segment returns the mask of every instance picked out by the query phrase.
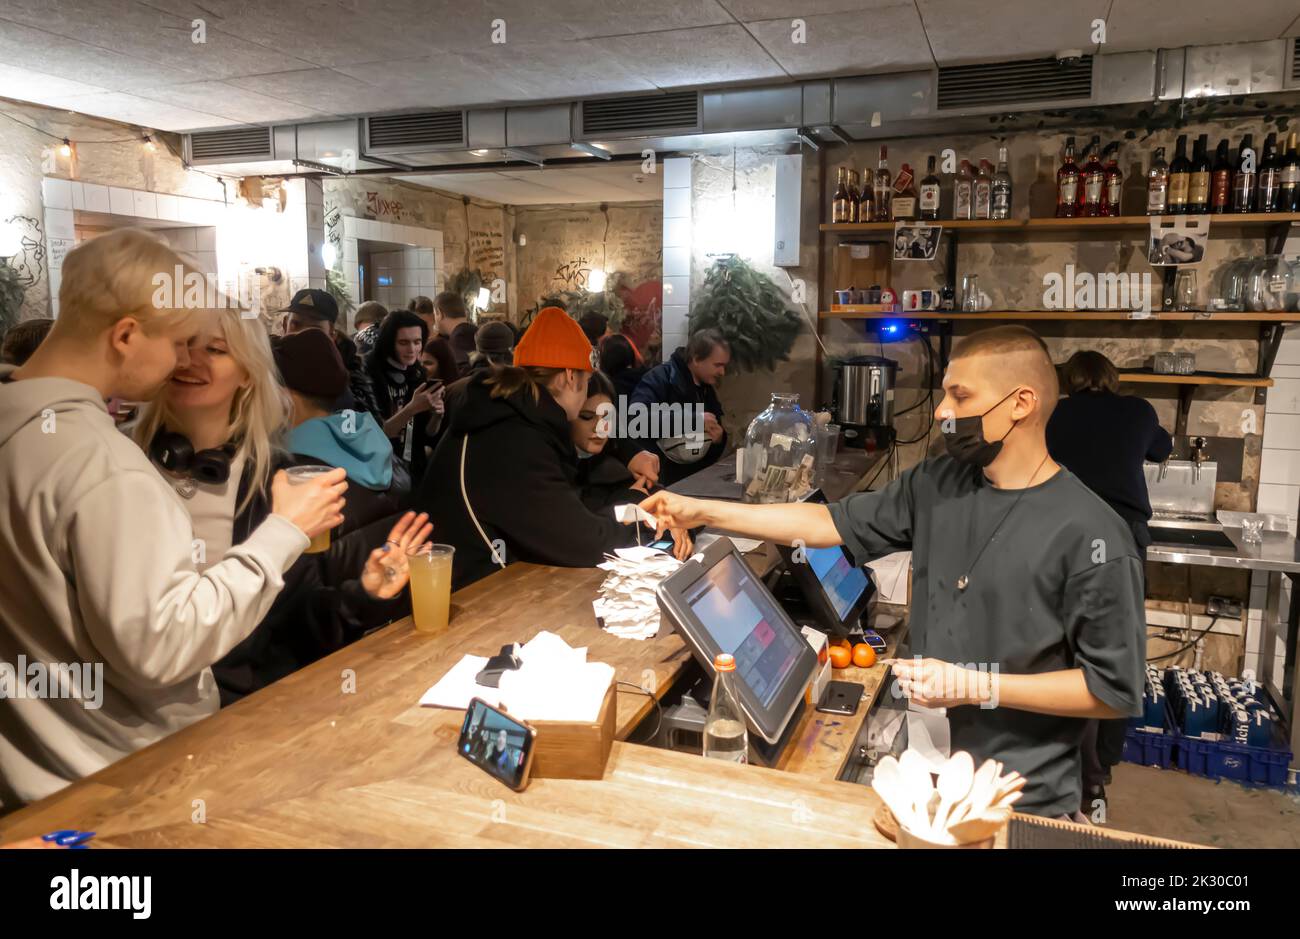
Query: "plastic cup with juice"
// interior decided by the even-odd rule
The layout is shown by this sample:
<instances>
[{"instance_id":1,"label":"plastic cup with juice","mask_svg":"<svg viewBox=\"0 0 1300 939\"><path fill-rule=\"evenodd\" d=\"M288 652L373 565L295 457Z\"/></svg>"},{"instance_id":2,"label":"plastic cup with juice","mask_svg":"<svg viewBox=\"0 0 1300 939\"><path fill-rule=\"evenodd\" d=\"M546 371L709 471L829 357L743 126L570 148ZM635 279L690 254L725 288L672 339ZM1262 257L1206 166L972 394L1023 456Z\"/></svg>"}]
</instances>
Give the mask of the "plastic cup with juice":
<instances>
[{"instance_id":1,"label":"plastic cup with juice","mask_svg":"<svg viewBox=\"0 0 1300 939\"><path fill-rule=\"evenodd\" d=\"M334 467L323 465L304 465L289 467L285 471L291 485L302 485L315 478L334 471ZM313 537L309 546L304 553L318 553L326 551L331 545L330 533L328 529Z\"/></svg>"},{"instance_id":2,"label":"plastic cup with juice","mask_svg":"<svg viewBox=\"0 0 1300 939\"><path fill-rule=\"evenodd\" d=\"M417 631L432 633L441 632L448 629L454 546L440 544L423 544L408 556L410 586L414 624Z\"/></svg>"}]
</instances>

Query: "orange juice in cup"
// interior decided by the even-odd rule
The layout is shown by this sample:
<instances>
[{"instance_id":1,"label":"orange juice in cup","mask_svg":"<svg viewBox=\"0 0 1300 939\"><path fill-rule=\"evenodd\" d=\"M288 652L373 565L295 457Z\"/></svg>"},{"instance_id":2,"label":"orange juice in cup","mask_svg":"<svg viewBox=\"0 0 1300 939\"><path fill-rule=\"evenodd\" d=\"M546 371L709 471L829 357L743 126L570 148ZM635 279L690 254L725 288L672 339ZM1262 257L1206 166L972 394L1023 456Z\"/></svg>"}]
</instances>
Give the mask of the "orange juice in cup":
<instances>
[{"instance_id":1,"label":"orange juice in cup","mask_svg":"<svg viewBox=\"0 0 1300 939\"><path fill-rule=\"evenodd\" d=\"M304 465L289 467L285 471L291 485L301 485L315 478L334 471L334 467L323 465ZM304 553L318 553L326 551L331 545L330 530L326 529L313 537L309 546Z\"/></svg>"},{"instance_id":2,"label":"orange juice in cup","mask_svg":"<svg viewBox=\"0 0 1300 939\"><path fill-rule=\"evenodd\" d=\"M454 547L440 544L423 544L408 556L410 586L414 624L417 631L431 633L442 632L448 628Z\"/></svg>"}]
</instances>

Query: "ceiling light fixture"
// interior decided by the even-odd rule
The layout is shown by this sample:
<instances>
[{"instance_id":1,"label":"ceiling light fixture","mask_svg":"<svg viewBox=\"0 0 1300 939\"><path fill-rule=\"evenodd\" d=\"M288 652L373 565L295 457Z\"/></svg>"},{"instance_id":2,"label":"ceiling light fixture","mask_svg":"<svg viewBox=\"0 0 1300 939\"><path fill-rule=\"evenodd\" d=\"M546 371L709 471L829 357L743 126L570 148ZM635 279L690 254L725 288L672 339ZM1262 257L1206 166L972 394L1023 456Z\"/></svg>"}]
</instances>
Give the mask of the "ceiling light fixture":
<instances>
[{"instance_id":1,"label":"ceiling light fixture","mask_svg":"<svg viewBox=\"0 0 1300 939\"><path fill-rule=\"evenodd\" d=\"M60 154L65 157L70 157L72 153L72 148L70 140L66 137L62 139L62 144L59 149Z\"/></svg>"},{"instance_id":2,"label":"ceiling light fixture","mask_svg":"<svg viewBox=\"0 0 1300 939\"><path fill-rule=\"evenodd\" d=\"M156 150L156 146L150 135L147 134L143 136L143 148L149 152L153 152Z\"/></svg>"},{"instance_id":3,"label":"ceiling light fixture","mask_svg":"<svg viewBox=\"0 0 1300 939\"><path fill-rule=\"evenodd\" d=\"M571 148L580 152L608 161L612 159L612 155L609 151L588 143L582 142L571 142Z\"/></svg>"}]
</instances>

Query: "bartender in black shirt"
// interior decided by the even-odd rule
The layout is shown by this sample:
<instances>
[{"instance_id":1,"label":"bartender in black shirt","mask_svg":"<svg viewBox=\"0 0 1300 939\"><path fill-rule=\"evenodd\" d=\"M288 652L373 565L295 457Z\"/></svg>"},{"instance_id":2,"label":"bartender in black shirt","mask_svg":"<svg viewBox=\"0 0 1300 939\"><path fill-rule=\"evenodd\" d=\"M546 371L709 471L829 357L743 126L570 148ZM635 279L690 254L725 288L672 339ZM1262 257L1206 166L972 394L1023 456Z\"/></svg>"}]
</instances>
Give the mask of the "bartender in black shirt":
<instances>
[{"instance_id":1,"label":"bartender in black shirt","mask_svg":"<svg viewBox=\"0 0 1300 939\"><path fill-rule=\"evenodd\" d=\"M1077 352L1061 367L1061 381L1068 396L1059 402L1048 423L1046 438L1051 457L1079 478L1127 523L1133 535L1139 557L1145 560L1145 550L1152 542L1147 524L1152 514L1143 466L1144 461L1162 462L1172 454L1172 439L1160 424L1153 406L1142 397L1119 395L1119 374L1107 356L1091 350ZM1083 813L1089 814L1106 799L1104 785L1109 781L1110 769L1122 759L1127 720L1089 721L1082 746L1083 786Z\"/></svg>"},{"instance_id":2,"label":"bartender in black shirt","mask_svg":"<svg viewBox=\"0 0 1300 939\"><path fill-rule=\"evenodd\" d=\"M892 662L901 690L920 706L947 708L953 750L968 750L977 762L995 757L1029 779L1019 810L1052 817L1076 817L1080 803L1080 743L1087 719L1122 717L1139 713L1145 644L1140 562L1127 526L1085 485L1049 457L1044 430L1059 393L1055 370L1043 341L1024 326L1002 326L974 333L957 344L943 382L945 395L936 412L949 454L913 466L883 490L852 495L834 504L747 505L691 499L668 492L657 493L641 504L665 527L710 526L788 544L798 540L810 548L846 544L860 564L897 550L913 550L912 644L921 658Z\"/></svg>"}]
</instances>

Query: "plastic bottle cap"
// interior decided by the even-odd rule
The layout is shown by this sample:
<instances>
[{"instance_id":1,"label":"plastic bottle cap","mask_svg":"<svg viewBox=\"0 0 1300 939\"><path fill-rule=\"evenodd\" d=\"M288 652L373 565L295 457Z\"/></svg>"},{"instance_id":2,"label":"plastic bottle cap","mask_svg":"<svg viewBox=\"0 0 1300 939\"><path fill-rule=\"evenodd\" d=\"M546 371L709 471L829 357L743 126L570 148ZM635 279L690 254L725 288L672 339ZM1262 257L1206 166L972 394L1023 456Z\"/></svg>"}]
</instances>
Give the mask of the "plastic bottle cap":
<instances>
[{"instance_id":1,"label":"plastic bottle cap","mask_svg":"<svg viewBox=\"0 0 1300 939\"><path fill-rule=\"evenodd\" d=\"M715 656L714 663L715 670L720 671L735 671L735 661L733 655L726 653L719 653Z\"/></svg>"}]
</instances>

